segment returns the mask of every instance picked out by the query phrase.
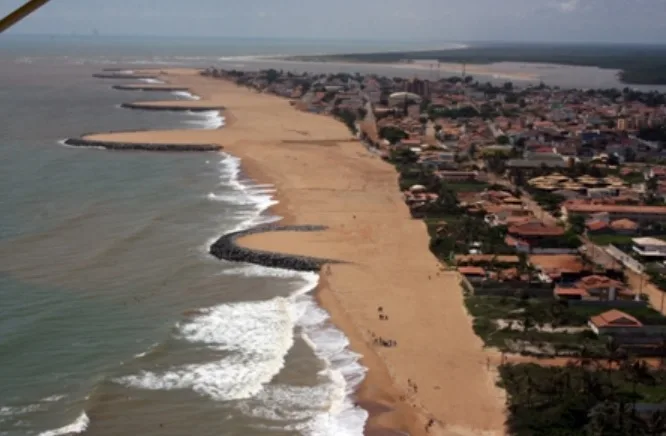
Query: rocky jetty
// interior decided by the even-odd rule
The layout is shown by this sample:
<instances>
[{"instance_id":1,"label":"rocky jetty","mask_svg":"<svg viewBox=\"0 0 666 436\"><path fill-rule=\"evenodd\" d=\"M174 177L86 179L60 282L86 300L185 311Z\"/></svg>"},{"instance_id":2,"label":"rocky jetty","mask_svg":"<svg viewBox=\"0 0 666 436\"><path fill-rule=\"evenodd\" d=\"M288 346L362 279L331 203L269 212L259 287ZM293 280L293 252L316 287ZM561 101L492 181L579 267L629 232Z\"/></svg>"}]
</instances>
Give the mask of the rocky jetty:
<instances>
[{"instance_id":1,"label":"rocky jetty","mask_svg":"<svg viewBox=\"0 0 666 436\"><path fill-rule=\"evenodd\" d=\"M131 109L142 110L165 111L179 111L198 112L219 111L224 110L224 107L216 106L207 106L193 105L189 106L185 105L161 105L142 102L138 102L136 103L125 103L121 104L121 107Z\"/></svg>"},{"instance_id":2,"label":"rocky jetty","mask_svg":"<svg viewBox=\"0 0 666 436\"><path fill-rule=\"evenodd\" d=\"M145 85L113 85L112 88L117 90L138 91L145 91L168 92L189 92L189 88L185 87L172 86L166 85L153 85L147 84Z\"/></svg>"},{"instance_id":3,"label":"rocky jetty","mask_svg":"<svg viewBox=\"0 0 666 436\"><path fill-rule=\"evenodd\" d=\"M252 249L240 246L236 242L238 238L254 234L275 231L305 232L320 231L326 230L327 226L313 225L295 225L289 226L266 225L231 233L220 237L210 248L210 253L220 259L229 261L250 263L268 267L279 268L300 271L319 271L325 263L341 263L340 261L304 256L286 254Z\"/></svg>"},{"instance_id":4,"label":"rocky jetty","mask_svg":"<svg viewBox=\"0 0 666 436\"><path fill-rule=\"evenodd\" d=\"M111 150L157 151L164 152L209 152L222 150L222 146L215 144L170 144L148 143L136 143L116 142L92 140L81 138L71 138L64 141L66 145L82 147L92 147L103 148Z\"/></svg>"},{"instance_id":5,"label":"rocky jetty","mask_svg":"<svg viewBox=\"0 0 666 436\"><path fill-rule=\"evenodd\" d=\"M96 78L107 79L131 79L135 80L148 79L153 79L157 80L159 78L154 75L146 75L128 74L124 74L117 72L116 73L112 72L106 73L97 73L92 76Z\"/></svg>"}]
</instances>

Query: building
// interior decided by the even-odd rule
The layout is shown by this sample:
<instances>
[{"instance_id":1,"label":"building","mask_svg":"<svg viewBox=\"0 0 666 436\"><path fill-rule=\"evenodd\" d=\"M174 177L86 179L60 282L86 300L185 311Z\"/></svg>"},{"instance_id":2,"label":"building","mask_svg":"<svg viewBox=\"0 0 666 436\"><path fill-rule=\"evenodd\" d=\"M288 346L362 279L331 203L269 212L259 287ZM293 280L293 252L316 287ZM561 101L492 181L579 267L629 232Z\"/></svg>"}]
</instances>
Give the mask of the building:
<instances>
[{"instance_id":1,"label":"building","mask_svg":"<svg viewBox=\"0 0 666 436\"><path fill-rule=\"evenodd\" d=\"M426 80L422 80L415 78L406 82L405 91L418 95L424 98L429 99L431 94L430 89L430 82Z\"/></svg>"},{"instance_id":2,"label":"building","mask_svg":"<svg viewBox=\"0 0 666 436\"><path fill-rule=\"evenodd\" d=\"M456 182L475 181L478 180L479 174L477 171L448 171L444 170L435 172L435 176L441 181Z\"/></svg>"},{"instance_id":3,"label":"building","mask_svg":"<svg viewBox=\"0 0 666 436\"><path fill-rule=\"evenodd\" d=\"M539 244L537 243L543 239L560 237L564 235L566 231L563 227L555 226L550 226L540 221L532 220L521 224L517 224L509 227L508 234L527 242L531 245Z\"/></svg>"},{"instance_id":4,"label":"building","mask_svg":"<svg viewBox=\"0 0 666 436\"><path fill-rule=\"evenodd\" d=\"M399 92L389 95L389 106L394 107L405 106L411 104L419 104L422 102L422 98L418 95L413 93L405 92Z\"/></svg>"},{"instance_id":5,"label":"building","mask_svg":"<svg viewBox=\"0 0 666 436\"><path fill-rule=\"evenodd\" d=\"M653 237L632 238L633 245L632 250L643 258L648 258L653 260L657 260L662 258L666 258L666 241L661 240Z\"/></svg>"},{"instance_id":6,"label":"building","mask_svg":"<svg viewBox=\"0 0 666 436\"><path fill-rule=\"evenodd\" d=\"M487 275L485 269L480 267L472 266L462 266L458 268L458 272L464 276L465 278L471 282L477 283L482 281L486 279Z\"/></svg>"},{"instance_id":7,"label":"building","mask_svg":"<svg viewBox=\"0 0 666 436\"><path fill-rule=\"evenodd\" d=\"M588 324L594 333L598 335L629 334L642 330L643 325L638 319L619 310L613 309L598 315L594 316L589 319Z\"/></svg>"},{"instance_id":8,"label":"building","mask_svg":"<svg viewBox=\"0 0 666 436\"><path fill-rule=\"evenodd\" d=\"M640 226L635 222L631 220L627 219L619 219L621 220L616 220L610 223L610 229L614 231L617 235L632 235L636 234Z\"/></svg>"},{"instance_id":9,"label":"building","mask_svg":"<svg viewBox=\"0 0 666 436\"><path fill-rule=\"evenodd\" d=\"M587 217L594 214L605 213L609 215L610 220L628 219L639 223L650 222L666 222L666 206L635 206L629 205L599 204L576 200L571 200L563 203L562 208L562 212L563 218L567 219L571 214L579 214Z\"/></svg>"}]
</instances>

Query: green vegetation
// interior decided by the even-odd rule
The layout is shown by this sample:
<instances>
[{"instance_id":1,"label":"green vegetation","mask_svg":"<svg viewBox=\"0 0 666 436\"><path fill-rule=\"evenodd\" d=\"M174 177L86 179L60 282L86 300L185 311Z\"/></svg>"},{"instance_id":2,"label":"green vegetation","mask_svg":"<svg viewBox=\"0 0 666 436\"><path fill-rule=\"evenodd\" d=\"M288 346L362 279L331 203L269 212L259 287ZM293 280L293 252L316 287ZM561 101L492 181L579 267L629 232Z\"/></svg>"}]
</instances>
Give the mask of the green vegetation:
<instances>
[{"instance_id":1,"label":"green vegetation","mask_svg":"<svg viewBox=\"0 0 666 436\"><path fill-rule=\"evenodd\" d=\"M645 180L643 173L639 171L635 171L625 175L622 175L621 178L626 182L632 184L636 184L643 183Z\"/></svg>"},{"instance_id":2,"label":"green vegetation","mask_svg":"<svg viewBox=\"0 0 666 436\"><path fill-rule=\"evenodd\" d=\"M509 431L516 436L589 436L662 435L666 430L666 415L659 407L644 413L640 413L640 404L659 404L666 401L666 373L662 370L652 370L643 362L634 362L622 355L614 355L612 361L618 363L619 369L613 370L602 362L591 362L586 359L560 367L547 367L534 364L502 365L499 369L501 380L500 384L508 393L507 403L510 414L507 421Z\"/></svg>"},{"instance_id":3,"label":"green vegetation","mask_svg":"<svg viewBox=\"0 0 666 436\"><path fill-rule=\"evenodd\" d=\"M388 140L390 144L395 144L399 142L403 139L409 138L409 135L401 129L396 127L390 126L385 126L380 129L378 133L381 138Z\"/></svg>"},{"instance_id":4,"label":"green vegetation","mask_svg":"<svg viewBox=\"0 0 666 436\"><path fill-rule=\"evenodd\" d=\"M545 191L541 191L532 189L528 189L531 193L533 198L542 208L556 217L560 216L561 213L560 206L566 199L560 195Z\"/></svg>"},{"instance_id":5,"label":"green vegetation","mask_svg":"<svg viewBox=\"0 0 666 436\"><path fill-rule=\"evenodd\" d=\"M631 244L631 239L637 236L622 235L612 234L588 234L588 238L597 245L604 246L613 244L614 245L622 245Z\"/></svg>"},{"instance_id":6,"label":"green vegetation","mask_svg":"<svg viewBox=\"0 0 666 436\"><path fill-rule=\"evenodd\" d=\"M479 111L477 111L474 107L470 106L465 106L461 108L448 108L440 106L430 106L428 110L428 116L431 118L439 118L437 117L454 119L461 118L470 118L475 117L480 115Z\"/></svg>"},{"instance_id":7,"label":"green vegetation","mask_svg":"<svg viewBox=\"0 0 666 436\"><path fill-rule=\"evenodd\" d=\"M616 44L562 44L516 43L497 43L480 45L454 50L411 51L355 54L304 57L300 59L310 60L329 59L336 60L370 62L397 62L407 59L437 59L443 62L461 62L479 64L485 64L499 62L525 62L588 66L623 70L619 77L624 83L639 84L666 84L666 47L658 45Z\"/></svg>"}]
</instances>

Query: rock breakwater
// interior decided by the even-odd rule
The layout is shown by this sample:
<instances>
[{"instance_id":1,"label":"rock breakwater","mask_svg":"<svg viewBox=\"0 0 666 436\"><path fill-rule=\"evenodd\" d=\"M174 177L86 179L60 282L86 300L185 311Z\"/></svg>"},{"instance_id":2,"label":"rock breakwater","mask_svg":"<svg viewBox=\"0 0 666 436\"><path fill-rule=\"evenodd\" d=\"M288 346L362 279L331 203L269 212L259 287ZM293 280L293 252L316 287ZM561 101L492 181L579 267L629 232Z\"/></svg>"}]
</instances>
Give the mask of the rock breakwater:
<instances>
[{"instance_id":1,"label":"rock breakwater","mask_svg":"<svg viewBox=\"0 0 666 436\"><path fill-rule=\"evenodd\" d=\"M134 85L113 85L112 88L117 90L136 91L143 91L166 92L188 92L190 88L184 87L164 85L152 85L148 84L144 85Z\"/></svg>"},{"instance_id":2,"label":"rock breakwater","mask_svg":"<svg viewBox=\"0 0 666 436\"><path fill-rule=\"evenodd\" d=\"M220 111L224 110L224 107L218 106L207 106L191 104L190 105L184 104L177 105L155 104L148 102L139 102L135 103L125 103L121 104L121 107L129 109L142 110L165 111L195 112L201 112Z\"/></svg>"},{"instance_id":3,"label":"rock breakwater","mask_svg":"<svg viewBox=\"0 0 666 436\"><path fill-rule=\"evenodd\" d=\"M327 230L327 226L315 225L292 225L288 226L270 225L264 225L250 229L230 233L219 238L210 248L210 253L217 258L229 261L250 263L268 267L279 268L300 271L311 271L318 272L325 263L341 263L340 261L306 256L295 255L252 249L237 245L237 239L242 237L260 233L278 231L301 232L310 232Z\"/></svg>"},{"instance_id":4,"label":"rock breakwater","mask_svg":"<svg viewBox=\"0 0 666 436\"><path fill-rule=\"evenodd\" d=\"M157 143L143 143L117 142L94 140L82 138L68 138L63 143L70 146L85 147L92 147L103 148L111 150L157 151L168 152L209 152L223 150L222 146L215 144L179 144Z\"/></svg>"},{"instance_id":5,"label":"rock breakwater","mask_svg":"<svg viewBox=\"0 0 666 436\"><path fill-rule=\"evenodd\" d=\"M111 72L106 73L99 73L93 74L93 78L110 79L132 79L134 80L151 79L155 80L159 78L155 75L128 74L124 74L117 72L118 73Z\"/></svg>"}]
</instances>

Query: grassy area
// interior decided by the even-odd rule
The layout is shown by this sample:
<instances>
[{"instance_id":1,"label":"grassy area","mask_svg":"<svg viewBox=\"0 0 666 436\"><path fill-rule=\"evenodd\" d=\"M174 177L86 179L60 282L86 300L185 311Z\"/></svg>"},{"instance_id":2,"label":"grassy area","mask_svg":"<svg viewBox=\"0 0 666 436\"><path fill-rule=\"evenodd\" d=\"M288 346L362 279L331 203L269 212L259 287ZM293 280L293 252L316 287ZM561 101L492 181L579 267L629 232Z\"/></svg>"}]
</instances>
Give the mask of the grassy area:
<instances>
[{"instance_id":1,"label":"grassy area","mask_svg":"<svg viewBox=\"0 0 666 436\"><path fill-rule=\"evenodd\" d=\"M581 327L585 326L589 317L585 314L569 311L566 305L554 300L516 298L512 297L490 297L468 296L465 300L468 311L474 318L473 327L475 332L484 342L485 346L494 347L507 352L526 352L533 353L538 349L541 354L556 355L560 354L569 355L584 349L591 355L603 355L605 341L588 331L576 333L552 332L539 331L532 328L520 329L527 322L530 327L541 326L547 324L552 326ZM516 323L514 328L502 328L498 323L498 319ZM596 307L595 315L604 310Z\"/></svg>"},{"instance_id":2,"label":"grassy area","mask_svg":"<svg viewBox=\"0 0 666 436\"><path fill-rule=\"evenodd\" d=\"M615 245L628 245L632 244L632 239L641 236L635 235L632 236L628 235L624 235L602 234L600 235L588 235L589 239L596 244L603 246L612 244ZM666 241L666 235L653 235L649 236Z\"/></svg>"},{"instance_id":3,"label":"grassy area","mask_svg":"<svg viewBox=\"0 0 666 436\"><path fill-rule=\"evenodd\" d=\"M532 354L538 349L542 354L557 355L567 355L584 350L590 356L604 356L606 339L602 337L597 337L589 330L571 333L559 331L555 332L540 331L537 327L544 326L556 328L586 327L590 318L610 309L604 305L570 305L556 300L512 297L476 296L467 296L465 300L466 307L474 318L473 327L476 334L483 340L485 345L509 352L523 352L523 349ZM666 325L666 318L651 307L630 307L621 309L647 325ZM513 328L508 328L505 323L514 323ZM522 328L527 323L528 329ZM505 324L500 324L500 320Z\"/></svg>"},{"instance_id":4,"label":"grassy area","mask_svg":"<svg viewBox=\"0 0 666 436\"><path fill-rule=\"evenodd\" d=\"M597 235L588 235L588 238L593 242L598 245L604 246L613 244L614 245L620 244L621 245L627 244L631 244L632 240L635 236L622 235L606 234L601 234Z\"/></svg>"}]
</instances>

